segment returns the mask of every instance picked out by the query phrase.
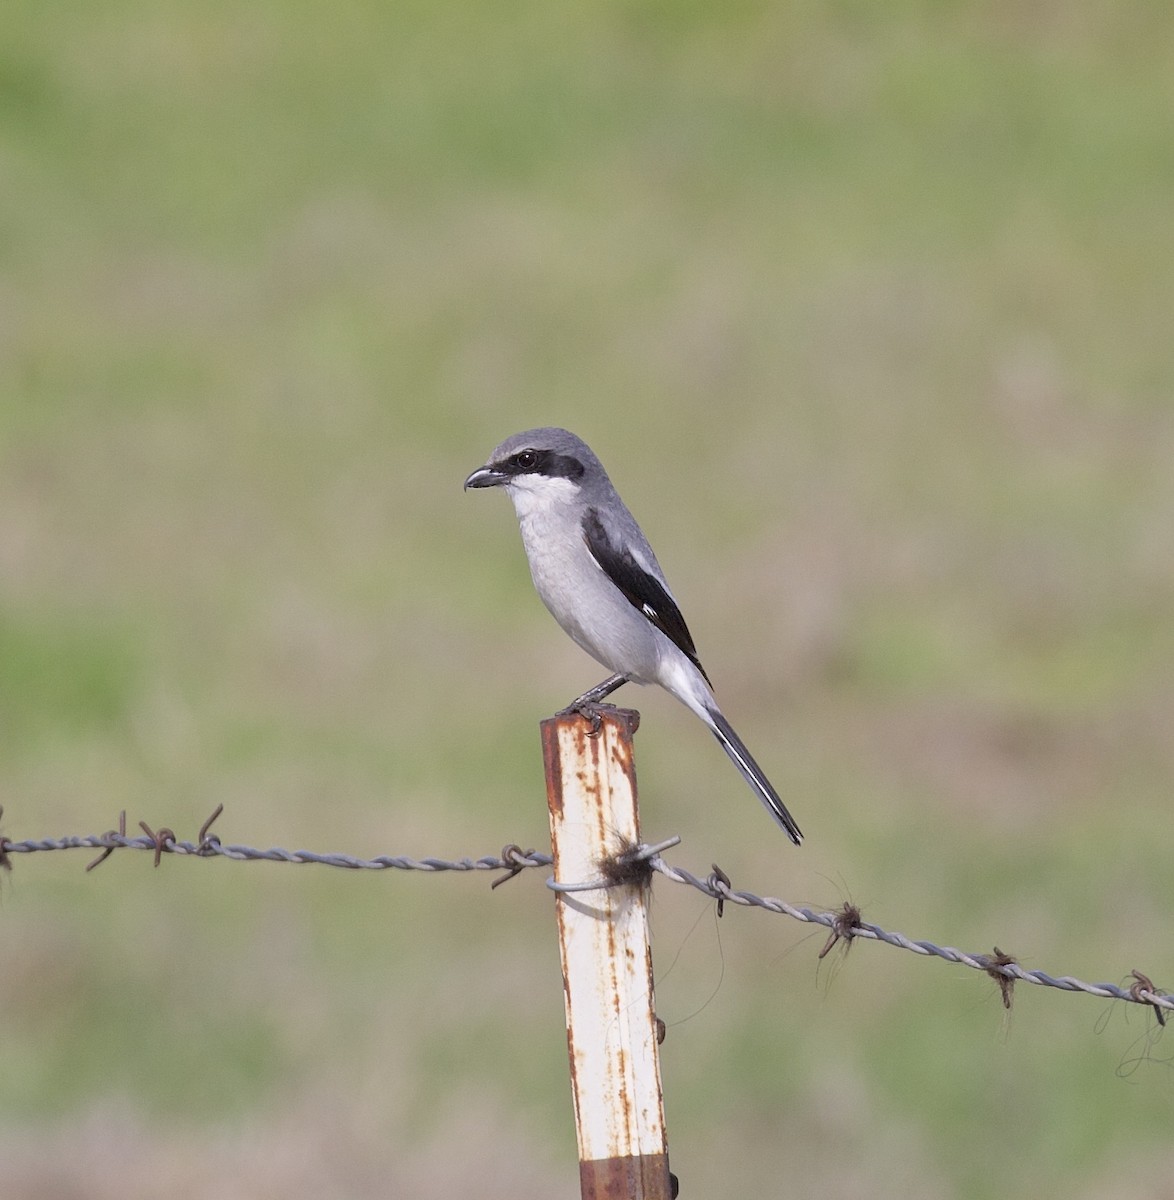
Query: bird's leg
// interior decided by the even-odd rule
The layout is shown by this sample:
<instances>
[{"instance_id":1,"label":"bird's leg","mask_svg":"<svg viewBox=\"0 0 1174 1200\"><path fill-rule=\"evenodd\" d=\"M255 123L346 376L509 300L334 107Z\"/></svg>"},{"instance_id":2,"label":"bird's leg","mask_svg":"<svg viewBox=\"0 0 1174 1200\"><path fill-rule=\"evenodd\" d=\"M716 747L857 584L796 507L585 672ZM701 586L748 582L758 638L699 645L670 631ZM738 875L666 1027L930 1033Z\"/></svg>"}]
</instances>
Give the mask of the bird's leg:
<instances>
[{"instance_id":1,"label":"bird's leg","mask_svg":"<svg viewBox=\"0 0 1174 1200\"><path fill-rule=\"evenodd\" d=\"M592 724L591 736L598 736L601 728L603 710L614 709L615 705L603 703L606 698L629 680L629 676L622 674L614 674L573 700L559 715L576 714L584 715Z\"/></svg>"},{"instance_id":2,"label":"bird's leg","mask_svg":"<svg viewBox=\"0 0 1174 1200\"><path fill-rule=\"evenodd\" d=\"M598 705L619 688L629 681L629 676L622 674L614 674L576 698L564 711L569 712L580 712L584 706Z\"/></svg>"}]
</instances>

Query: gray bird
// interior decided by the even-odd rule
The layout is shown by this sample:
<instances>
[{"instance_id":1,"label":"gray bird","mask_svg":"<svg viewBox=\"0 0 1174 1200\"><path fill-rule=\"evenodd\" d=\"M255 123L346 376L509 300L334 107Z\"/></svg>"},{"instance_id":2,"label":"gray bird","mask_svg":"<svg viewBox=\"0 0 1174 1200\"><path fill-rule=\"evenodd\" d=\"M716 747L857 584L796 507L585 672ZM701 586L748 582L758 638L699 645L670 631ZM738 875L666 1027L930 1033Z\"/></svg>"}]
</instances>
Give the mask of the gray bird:
<instances>
[{"instance_id":1,"label":"gray bird","mask_svg":"<svg viewBox=\"0 0 1174 1200\"><path fill-rule=\"evenodd\" d=\"M561 428L541 428L513 435L494 450L488 463L469 474L464 488L505 487L514 505L534 584L541 599L566 633L585 651L615 674L573 701L569 709L593 715L602 701L624 683L659 684L696 714L707 725L765 807L797 846L803 835L774 788L719 709L689 631L647 539L614 488L600 460L580 438Z\"/></svg>"}]
</instances>

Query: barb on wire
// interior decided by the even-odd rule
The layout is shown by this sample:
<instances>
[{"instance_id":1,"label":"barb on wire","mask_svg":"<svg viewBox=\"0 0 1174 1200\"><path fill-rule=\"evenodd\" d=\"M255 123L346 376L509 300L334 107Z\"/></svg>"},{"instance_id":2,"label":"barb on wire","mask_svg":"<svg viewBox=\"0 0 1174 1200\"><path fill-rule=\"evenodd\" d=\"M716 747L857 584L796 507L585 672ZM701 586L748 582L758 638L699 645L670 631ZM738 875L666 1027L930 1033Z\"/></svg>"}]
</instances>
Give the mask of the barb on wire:
<instances>
[{"instance_id":1,"label":"barb on wire","mask_svg":"<svg viewBox=\"0 0 1174 1200\"><path fill-rule=\"evenodd\" d=\"M985 963L986 974L999 986L1003 1007L1008 1011L1012 1010L1015 978L1004 973L1002 968L1017 964L1017 959L994 946L992 956L976 955L976 959Z\"/></svg>"},{"instance_id":2,"label":"barb on wire","mask_svg":"<svg viewBox=\"0 0 1174 1200\"><path fill-rule=\"evenodd\" d=\"M819 957L823 957L841 940L865 939L983 971L999 984L1004 1005L1009 1008L1015 981L1151 1007L1160 1026L1166 1024L1166 1012L1174 1009L1174 996L1159 989L1148 975L1136 969L1131 972L1132 984L1126 987L1111 982L1088 983L1070 976L1055 977L1039 970L1027 970L1012 956L995 947L993 955L971 954L926 940L915 940L863 920L859 909L847 904L837 911L820 912L771 897L734 889L728 875L716 865L706 879L666 863L660 852L680 843L675 837L656 844L627 847L608 864L601 864L601 878L580 883L557 883L548 879L548 886L562 893L645 883L648 872L657 873L673 883L698 891L714 900L720 917L727 902L746 908L754 908L827 928L830 935ZM117 848L151 851L156 867L165 854L205 858L321 865L354 870L401 870L433 873L487 871L504 873L490 885L495 888L527 869L552 866L552 855L508 843L499 855L454 859L383 855L368 859L342 854L225 844L209 830L224 808L220 804L201 826L196 842L181 840L167 826L155 830L142 821L143 836L127 836L125 811L120 814L119 828L99 835L17 840L0 835L0 868L11 868L11 855L85 848L101 851L87 866L88 871L103 863Z\"/></svg>"},{"instance_id":3,"label":"barb on wire","mask_svg":"<svg viewBox=\"0 0 1174 1200\"><path fill-rule=\"evenodd\" d=\"M157 831L152 830L146 821L140 821L140 827L153 843L154 847L154 864L156 868L160 865L161 857L164 851L169 849L176 843L176 835L169 827L162 827Z\"/></svg>"},{"instance_id":4,"label":"barb on wire","mask_svg":"<svg viewBox=\"0 0 1174 1200\"><path fill-rule=\"evenodd\" d=\"M90 872L107 860L114 851L115 846L111 845L106 848L85 867L86 871ZM104 836L111 839L117 837L125 839L126 835L126 810L121 810L119 820L119 829L115 831L110 831Z\"/></svg>"},{"instance_id":5,"label":"barb on wire","mask_svg":"<svg viewBox=\"0 0 1174 1200\"><path fill-rule=\"evenodd\" d=\"M220 802L202 825L198 835L199 853L203 856L214 855L220 844L219 836L209 834L210 827L224 811L224 805Z\"/></svg>"},{"instance_id":6,"label":"barb on wire","mask_svg":"<svg viewBox=\"0 0 1174 1200\"><path fill-rule=\"evenodd\" d=\"M534 849L523 850L516 844L510 843L503 847L501 854L502 863L508 867L507 873L494 880L491 884L491 891L517 877L526 867L534 865L549 865L545 863L539 863L535 861L536 857L548 857L546 856L537 856Z\"/></svg>"},{"instance_id":7,"label":"barb on wire","mask_svg":"<svg viewBox=\"0 0 1174 1200\"><path fill-rule=\"evenodd\" d=\"M1154 997L1157 991L1151 980L1139 970L1135 969L1131 971L1131 975L1135 982L1128 990L1130 998L1138 1003L1152 1005L1159 1026L1164 1027L1167 1021L1162 1006L1147 997Z\"/></svg>"},{"instance_id":8,"label":"barb on wire","mask_svg":"<svg viewBox=\"0 0 1174 1200\"><path fill-rule=\"evenodd\" d=\"M712 872L707 881L708 885L716 895L716 914L719 920L724 917L724 898L721 889L728 889L732 886L729 876L716 864L712 863Z\"/></svg>"},{"instance_id":9,"label":"barb on wire","mask_svg":"<svg viewBox=\"0 0 1174 1200\"><path fill-rule=\"evenodd\" d=\"M862 914L860 908L850 901L846 901L834 914L835 919L830 927L831 931L823 947L817 956L820 960L824 959L842 939L845 944L845 954L850 949L857 930L862 920Z\"/></svg>"}]
</instances>

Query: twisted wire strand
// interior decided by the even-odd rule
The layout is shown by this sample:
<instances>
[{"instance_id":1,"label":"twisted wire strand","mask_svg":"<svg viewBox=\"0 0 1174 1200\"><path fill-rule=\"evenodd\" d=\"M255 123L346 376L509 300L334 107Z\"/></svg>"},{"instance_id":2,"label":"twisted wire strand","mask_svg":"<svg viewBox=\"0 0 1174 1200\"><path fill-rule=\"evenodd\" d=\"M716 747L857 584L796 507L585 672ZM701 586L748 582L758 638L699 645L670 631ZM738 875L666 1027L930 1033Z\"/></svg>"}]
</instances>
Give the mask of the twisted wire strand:
<instances>
[{"instance_id":1,"label":"twisted wire strand","mask_svg":"<svg viewBox=\"0 0 1174 1200\"><path fill-rule=\"evenodd\" d=\"M824 926L844 937L869 939L925 956L931 956L1005 978L1057 989L1152 1006L1156 1009L1174 1010L1174 996L1146 986L1125 987L1111 982L1089 983L1068 975L1056 977L1040 970L1029 970L1012 961L990 955L969 953L922 939L917 940L860 920L844 930L842 913L821 912L743 890L736 890L715 874L703 879L686 870L672 866L658 856L651 860L652 869L673 882L690 887L716 900L788 916L797 921Z\"/></svg>"},{"instance_id":2,"label":"twisted wire strand","mask_svg":"<svg viewBox=\"0 0 1174 1200\"><path fill-rule=\"evenodd\" d=\"M25 854L74 849L110 850L121 849L142 850L205 858L221 857L237 861L269 861L296 864L312 864L359 870L399 870L433 872L506 871L536 867L549 867L553 861L551 855L508 846L502 854L452 860L435 857L415 858L404 855L383 855L372 858L362 858L342 853L324 853L307 850L290 850L278 847L264 849L238 844L224 844L213 837L196 843L167 836L160 845L158 836L139 835L133 836L110 832L99 835L72 836L15 841L6 839L0 844L0 854Z\"/></svg>"},{"instance_id":3,"label":"twisted wire strand","mask_svg":"<svg viewBox=\"0 0 1174 1200\"><path fill-rule=\"evenodd\" d=\"M719 867L705 879L666 862L657 850L680 839L670 839L670 843L636 848L637 855L645 858L650 869L676 885L692 888L718 902L758 909L827 928L844 940L862 938L981 971L992 977L1149 1006L1164 1025L1164 1012L1174 1010L1174 995L1158 990L1146 976L1133 971L1134 984L1128 987L1110 982L1089 983L1068 975L1054 976L1040 970L1029 970L997 950L995 955L973 954L924 939L915 939L856 918L846 924L844 912L818 911L745 890L734 889ZM507 844L499 854L450 860L434 856L381 855L373 858L275 847L264 849L238 844L226 844L206 832L219 810L202 827L199 841L180 840L169 829L151 830L144 824L144 835L129 836L123 831L110 831L105 834L19 840L0 837L0 866L11 866L7 856L84 848L103 852L89 865L92 869L116 849L153 851L157 864L162 854L318 865L354 870L397 870L431 872L507 872L494 883L494 887L527 869L552 866L552 855ZM588 890L618 885L601 879L563 886L559 890Z\"/></svg>"}]
</instances>

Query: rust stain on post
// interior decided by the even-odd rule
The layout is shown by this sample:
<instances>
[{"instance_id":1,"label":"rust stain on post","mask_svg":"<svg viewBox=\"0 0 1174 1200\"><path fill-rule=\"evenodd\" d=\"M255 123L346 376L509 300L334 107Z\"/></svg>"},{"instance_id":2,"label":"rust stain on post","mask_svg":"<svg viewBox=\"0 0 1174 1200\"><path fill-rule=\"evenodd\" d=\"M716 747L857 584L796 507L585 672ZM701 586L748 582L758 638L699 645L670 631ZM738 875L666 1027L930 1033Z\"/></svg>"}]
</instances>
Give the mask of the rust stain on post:
<instances>
[{"instance_id":1,"label":"rust stain on post","mask_svg":"<svg viewBox=\"0 0 1174 1200\"><path fill-rule=\"evenodd\" d=\"M562 780L558 737L559 719L553 718L542 721L540 726L542 738L549 810L553 814L562 812Z\"/></svg>"},{"instance_id":2,"label":"rust stain on post","mask_svg":"<svg viewBox=\"0 0 1174 1200\"><path fill-rule=\"evenodd\" d=\"M586 1200L625 1200L637 1196L650 1200L669 1200L672 1196L667 1154L651 1154L628 1157L580 1162L581 1196Z\"/></svg>"},{"instance_id":3,"label":"rust stain on post","mask_svg":"<svg viewBox=\"0 0 1174 1200\"><path fill-rule=\"evenodd\" d=\"M558 895L556 905L564 979L569 1056L584 1200L667 1200L670 1194L646 913L647 889L636 884ZM562 715L541 723L556 879L568 883L601 879L600 862L640 840L632 740L639 714L618 709L605 715L597 736L585 717Z\"/></svg>"}]
</instances>

